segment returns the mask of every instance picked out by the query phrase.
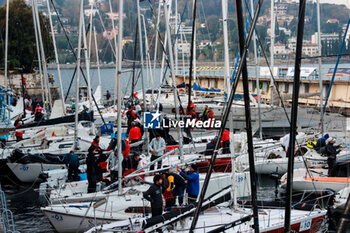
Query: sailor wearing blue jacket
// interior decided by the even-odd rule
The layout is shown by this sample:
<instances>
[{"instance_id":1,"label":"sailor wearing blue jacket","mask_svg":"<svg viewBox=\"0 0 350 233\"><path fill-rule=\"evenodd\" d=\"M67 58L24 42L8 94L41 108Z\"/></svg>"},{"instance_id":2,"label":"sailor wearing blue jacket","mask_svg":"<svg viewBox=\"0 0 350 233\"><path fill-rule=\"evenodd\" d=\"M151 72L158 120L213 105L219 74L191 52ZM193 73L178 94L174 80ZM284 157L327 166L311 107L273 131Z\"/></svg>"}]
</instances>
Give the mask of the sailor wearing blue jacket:
<instances>
[{"instance_id":1,"label":"sailor wearing blue jacket","mask_svg":"<svg viewBox=\"0 0 350 233\"><path fill-rule=\"evenodd\" d=\"M199 192L200 187L199 178L198 168L196 164L191 164L190 168L188 172L186 172L178 167L177 168L177 169L180 174L187 182L187 190L186 188L188 195L188 204L191 204L196 202Z\"/></svg>"}]
</instances>

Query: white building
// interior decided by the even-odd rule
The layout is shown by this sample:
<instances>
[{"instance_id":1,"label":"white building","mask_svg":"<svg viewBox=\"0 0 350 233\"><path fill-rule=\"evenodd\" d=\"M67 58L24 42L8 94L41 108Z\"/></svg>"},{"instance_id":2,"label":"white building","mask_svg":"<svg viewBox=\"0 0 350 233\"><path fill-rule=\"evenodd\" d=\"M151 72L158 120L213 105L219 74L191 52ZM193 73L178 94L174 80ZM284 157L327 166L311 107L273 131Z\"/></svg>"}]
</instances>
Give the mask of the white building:
<instances>
[{"instance_id":1,"label":"white building","mask_svg":"<svg viewBox=\"0 0 350 233\"><path fill-rule=\"evenodd\" d=\"M327 44L327 45L332 42L334 41L338 41L339 39L339 34L335 33L328 34L322 33L321 34L321 40L322 42L326 42ZM313 44L317 44L319 43L318 38L318 32L315 32L311 37L311 41Z\"/></svg>"},{"instance_id":2,"label":"white building","mask_svg":"<svg viewBox=\"0 0 350 233\"><path fill-rule=\"evenodd\" d=\"M279 43L275 43L274 48L274 54L275 56L282 55L288 55L290 53L290 49L284 44Z\"/></svg>"},{"instance_id":3,"label":"white building","mask_svg":"<svg viewBox=\"0 0 350 233\"><path fill-rule=\"evenodd\" d=\"M207 46L212 46L212 41L208 40L204 40L200 42L199 48L201 49Z\"/></svg>"},{"instance_id":4,"label":"white building","mask_svg":"<svg viewBox=\"0 0 350 233\"><path fill-rule=\"evenodd\" d=\"M97 10L95 9L84 9L84 14L86 17L90 17L92 13L93 18L96 14L97 12Z\"/></svg>"},{"instance_id":5,"label":"white building","mask_svg":"<svg viewBox=\"0 0 350 233\"><path fill-rule=\"evenodd\" d=\"M180 43L182 42L180 41L179 40L177 45L178 51L178 53L179 55L183 53L186 55L184 56L189 56L190 54L191 48L191 44L187 42Z\"/></svg>"},{"instance_id":6,"label":"white building","mask_svg":"<svg viewBox=\"0 0 350 233\"><path fill-rule=\"evenodd\" d=\"M302 50L303 54L303 55L310 56L317 56L318 54L318 45L316 44L312 44L312 43L310 44L303 44Z\"/></svg>"}]
</instances>

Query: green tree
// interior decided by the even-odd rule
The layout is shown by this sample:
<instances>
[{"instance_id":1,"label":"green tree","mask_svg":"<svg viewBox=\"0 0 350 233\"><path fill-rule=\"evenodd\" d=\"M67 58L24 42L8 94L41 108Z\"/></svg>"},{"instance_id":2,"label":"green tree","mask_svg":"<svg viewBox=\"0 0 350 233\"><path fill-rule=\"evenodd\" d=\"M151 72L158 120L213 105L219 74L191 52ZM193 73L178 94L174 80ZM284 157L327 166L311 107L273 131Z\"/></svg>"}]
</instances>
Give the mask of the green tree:
<instances>
[{"instance_id":1,"label":"green tree","mask_svg":"<svg viewBox=\"0 0 350 233\"><path fill-rule=\"evenodd\" d=\"M10 2L9 19L9 27L8 50L8 61L9 69L13 69L21 67L21 62L24 73L31 73L35 67L34 61L36 60L36 49L32 9L22 0L13 0ZM49 60L54 58L53 53L53 47L50 36L49 29L49 23L47 18L46 18L41 14L39 15L46 58ZM6 7L4 6L0 8L0 38L1 36L0 45L0 63L4 65L5 41L5 23Z\"/></svg>"}]
</instances>

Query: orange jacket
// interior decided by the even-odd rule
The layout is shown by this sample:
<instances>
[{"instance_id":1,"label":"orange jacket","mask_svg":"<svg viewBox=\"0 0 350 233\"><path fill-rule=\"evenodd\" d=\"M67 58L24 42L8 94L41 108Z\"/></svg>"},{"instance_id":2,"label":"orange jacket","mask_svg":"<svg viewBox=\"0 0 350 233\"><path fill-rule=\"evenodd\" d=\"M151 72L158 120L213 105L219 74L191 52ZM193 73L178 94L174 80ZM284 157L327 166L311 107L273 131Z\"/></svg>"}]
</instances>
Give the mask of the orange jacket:
<instances>
[{"instance_id":1,"label":"orange jacket","mask_svg":"<svg viewBox=\"0 0 350 233\"><path fill-rule=\"evenodd\" d=\"M141 131L139 127L134 126L134 127L131 128L129 134L129 141L135 140L139 140L141 137Z\"/></svg>"}]
</instances>

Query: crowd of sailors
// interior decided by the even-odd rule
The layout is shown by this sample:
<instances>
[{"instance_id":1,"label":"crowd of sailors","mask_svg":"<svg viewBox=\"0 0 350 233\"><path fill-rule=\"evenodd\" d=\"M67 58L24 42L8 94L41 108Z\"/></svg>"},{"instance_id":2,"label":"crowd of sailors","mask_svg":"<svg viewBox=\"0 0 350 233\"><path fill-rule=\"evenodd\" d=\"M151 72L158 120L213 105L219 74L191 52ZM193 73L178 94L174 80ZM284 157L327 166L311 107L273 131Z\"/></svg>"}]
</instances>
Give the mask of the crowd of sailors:
<instances>
[{"instance_id":1,"label":"crowd of sailors","mask_svg":"<svg viewBox=\"0 0 350 233\"><path fill-rule=\"evenodd\" d=\"M198 168L196 164L188 164L184 170L178 166L166 167L162 166L162 157L164 153L173 140L166 129L159 130L149 130L148 144L147 148L151 163L150 172L154 171L153 183L147 191L143 193L143 197L151 203L151 208L152 216L156 216L161 215L164 209L169 209L177 203L179 205L190 204L196 201L200 190L199 177ZM144 143L142 141L145 132L141 119L143 108L135 93L131 100L125 104L127 108L126 114L127 120L127 129L125 137L121 140L122 158L122 177L118 177L118 166L111 166L113 159L118 161L118 155L116 151L117 141L115 137L111 139L107 150L103 150L100 146L100 137L96 136L89 147L86 162L87 167L88 193L96 192L97 183L101 182L107 185L120 179L125 179L126 176L134 172L141 167L140 161ZM329 176L334 176L334 171L337 154L342 150L341 144L336 146L334 138L330 138L327 133L315 142L310 144L318 153L327 155L328 170ZM182 116L205 121L215 118L211 107L205 106L202 113L198 114L195 104L191 101L184 111L179 111ZM64 159L68 169L68 180L73 181L79 181L79 158L73 149ZM40 121L44 115L43 103L39 102L35 96L32 101L29 97L25 99L25 108L33 114L36 121ZM225 129L221 138L220 145L223 154L230 154L230 131ZM13 124L16 129L16 140L19 141L23 140L23 132L20 128L23 123L24 116L20 115ZM219 139L215 138L207 144L204 155L211 156ZM290 135L288 134L281 138L281 143L288 156ZM154 110L162 111L162 106L160 102ZM105 179L104 174L110 173L110 179ZM110 100L110 95L107 91L106 98ZM138 145L131 148L131 144L139 144ZM184 197L188 197L185 202Z\"/></svg>"}]
</instances>

